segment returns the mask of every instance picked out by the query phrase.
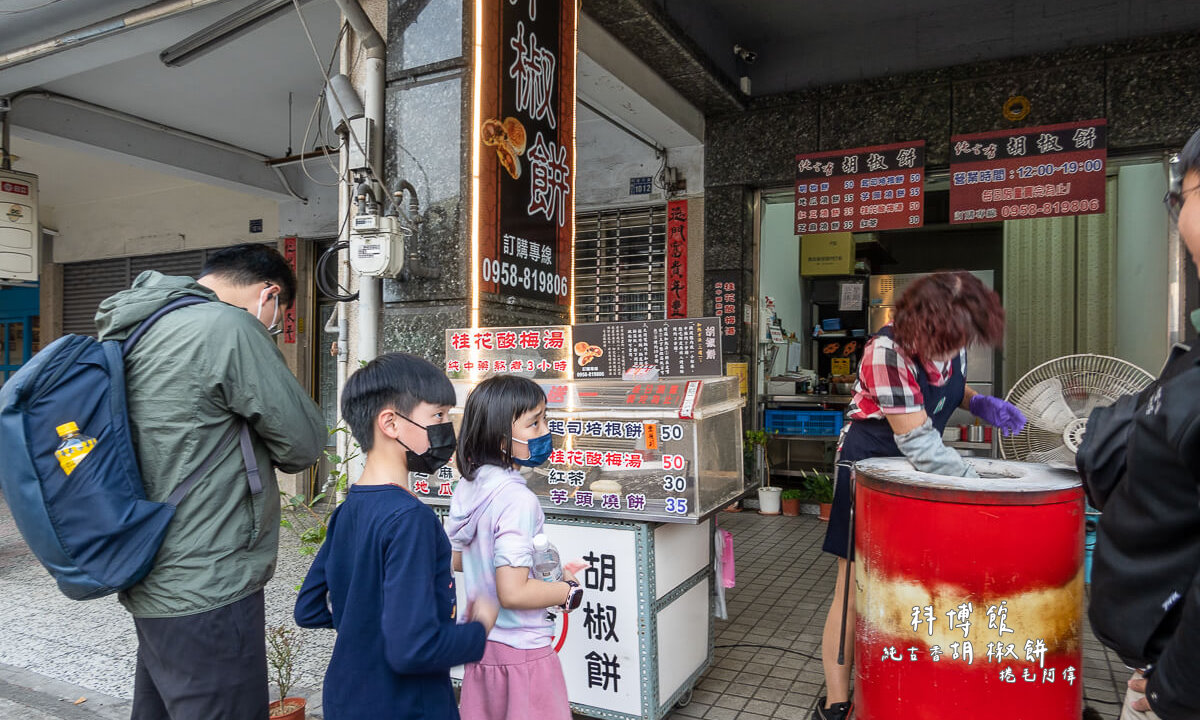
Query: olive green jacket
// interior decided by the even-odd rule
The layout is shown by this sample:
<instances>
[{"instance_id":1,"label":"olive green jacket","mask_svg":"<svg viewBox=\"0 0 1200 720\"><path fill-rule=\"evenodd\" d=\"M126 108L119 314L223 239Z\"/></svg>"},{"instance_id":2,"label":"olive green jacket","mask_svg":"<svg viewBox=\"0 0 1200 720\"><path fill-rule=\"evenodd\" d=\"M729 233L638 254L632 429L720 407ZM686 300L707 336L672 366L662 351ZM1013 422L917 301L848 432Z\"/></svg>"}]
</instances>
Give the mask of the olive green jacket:
<instances>
[{"instance_id":1,"label":"olive green jacket","mask_svg":"<svg viewBox=\"0 0 1200 720\"><path fill-rule=\"evenodd\" d=\"M284 364L284 359L261 323L245 310L217 301L215 294L186 277L172 277L151 271L140 274L131 288L102 301L96 319L101 340L123 339L154 311L180 296L195 295L214 301L185 307L163 316L138 342L126 359L126 392L131 429L147 497L161 502L214 451L226 430L243 417L249 424L264 491L252 497L238 441L231 442L221 452L217 462L180 503L148 576L119 596L122 603L135 617L168 617L195 614L230 604L263 588L274 572L279 537L280 497L272 465L286 472L299 472L312 465L321 453L328 435L321 412Z\"/></svg>"}]
</instances>

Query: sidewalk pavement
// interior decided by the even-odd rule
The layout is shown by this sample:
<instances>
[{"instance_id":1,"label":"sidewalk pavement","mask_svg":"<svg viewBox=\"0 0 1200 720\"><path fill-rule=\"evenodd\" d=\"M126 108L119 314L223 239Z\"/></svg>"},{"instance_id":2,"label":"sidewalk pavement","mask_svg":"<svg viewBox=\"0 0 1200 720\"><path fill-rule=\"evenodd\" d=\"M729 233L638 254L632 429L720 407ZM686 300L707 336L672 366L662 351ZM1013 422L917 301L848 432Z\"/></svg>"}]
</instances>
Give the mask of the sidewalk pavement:
<instances>
[{"instance_id":1,"label":"sidewalk pavement","mask_svg":"<svg viewBox=\"0 0 1200 720\"><path fill-rule=\"evenodd\" d=\"M812 517L768 517L749 512L718 514L718 524L734 534L738 586L727 592L728 621L716 621L714 661L696 687L689 704L669 714L671 719L698 718L725 720L807 719L823 689L819 644L825 609L832 595L836 568L831 558L819 552L826 525ZM136 647L133 622L113 597L78 603L62 596L20 538L4 501L0 500L0 628L0 720L108 720L129 717ZM1116 720L1128 673L1118 659L1096 642L1086 630L1083 675L1086 701L1106 720ZM312 558L299 554L296 537L283 529L276 578L266 587L267 625L291 624L292 602ZM308 718L321 718L320 687L333 642L332 630L304 630L295 694L309 698Z\"/></svg>"}]
</instances>

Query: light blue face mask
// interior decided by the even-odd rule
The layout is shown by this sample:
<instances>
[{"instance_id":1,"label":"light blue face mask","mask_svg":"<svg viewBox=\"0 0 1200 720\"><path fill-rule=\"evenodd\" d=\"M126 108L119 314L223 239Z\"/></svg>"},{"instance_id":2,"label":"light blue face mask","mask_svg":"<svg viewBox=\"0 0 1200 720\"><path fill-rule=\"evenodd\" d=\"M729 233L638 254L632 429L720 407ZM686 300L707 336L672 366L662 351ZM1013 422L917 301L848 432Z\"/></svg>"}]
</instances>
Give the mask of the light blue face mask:
<instances>
[{"instance_id":1,"label":"light blue face mask","mask_svg":"<svg viewBox=\"0 0 1200 720\"><path fill-rule=\"evenodd\" d=\"M552 452L552 434L549 431L545 434L527 441L521 440L514 437L513 441L527 445L530 454L530 458L512 458L513 462L526 467L537 467L543 465L549 458Z\"/></svg>"}]
</instances>

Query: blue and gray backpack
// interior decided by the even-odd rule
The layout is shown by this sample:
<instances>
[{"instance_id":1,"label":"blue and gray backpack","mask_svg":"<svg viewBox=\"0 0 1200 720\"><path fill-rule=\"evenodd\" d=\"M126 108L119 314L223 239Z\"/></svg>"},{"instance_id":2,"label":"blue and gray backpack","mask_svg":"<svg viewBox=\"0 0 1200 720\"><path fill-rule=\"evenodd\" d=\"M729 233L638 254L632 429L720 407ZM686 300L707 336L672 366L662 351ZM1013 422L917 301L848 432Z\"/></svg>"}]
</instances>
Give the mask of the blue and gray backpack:
<instances>
[{"instance_id":1,"label":"blue and gray backpack","mask_svg":"<svg viewBox=\"0 0 1200 720\"><path fill-rule=\"evenodd\" d=\"M194 295L172 301L147 318L125 341L98 341L90 336L67 335L49 344L0 387L0 486L20 533L66 596L78 600L92 599L124 590L140 581L149 572L178 503L217 460L230 441L239 435L252 493L261 487L245 421L233 425L214 452L161 503L147 500L131 436L126 406L124 357L141 337L161 316L185 306L207 301ZM55 455L59 439L54 429L71 420L97 443L72 473L65 473Z\"/></svg>"}]
</instances>

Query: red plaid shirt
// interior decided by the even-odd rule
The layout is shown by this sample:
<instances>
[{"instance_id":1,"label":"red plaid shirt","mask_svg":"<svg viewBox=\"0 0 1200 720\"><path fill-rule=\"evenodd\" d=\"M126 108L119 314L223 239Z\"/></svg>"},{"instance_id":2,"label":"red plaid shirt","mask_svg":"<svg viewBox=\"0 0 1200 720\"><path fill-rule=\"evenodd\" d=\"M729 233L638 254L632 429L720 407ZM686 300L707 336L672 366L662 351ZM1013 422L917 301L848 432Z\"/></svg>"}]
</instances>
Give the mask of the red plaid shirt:
<instances>
[{"instance_id":1,"label":"red plaid shirt","mask_svg":"<svg viewBox=\"0 0 1200 720\"><path fill-rule=\"evenodd\" d=\"M924 400L919 386L917 361L904 352L892 339L881 335L876 335L866 345L851 403L846 411L850 420L881 419L890 414L908 414L924 410ZM952 359L943 363L925 361L923 365L930 383L935 386L945 385L952 375ZM966 373L966 353L964 349L960 354L962 373Z\"/></svg>"}]
</instances>

